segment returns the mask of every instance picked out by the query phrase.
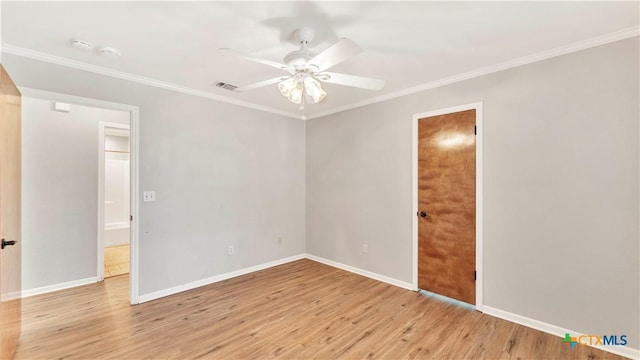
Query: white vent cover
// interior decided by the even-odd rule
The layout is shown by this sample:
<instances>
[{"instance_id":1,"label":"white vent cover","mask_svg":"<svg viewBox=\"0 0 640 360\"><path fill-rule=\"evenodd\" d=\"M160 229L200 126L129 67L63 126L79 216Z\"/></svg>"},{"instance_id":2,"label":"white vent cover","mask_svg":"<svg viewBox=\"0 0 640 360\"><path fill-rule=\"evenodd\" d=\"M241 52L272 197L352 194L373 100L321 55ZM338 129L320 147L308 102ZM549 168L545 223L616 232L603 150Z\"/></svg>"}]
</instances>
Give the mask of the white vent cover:
<instances>
[{"instance_id":1,"label":"white vent cover","mask_svg":"<svg viewBox=\"0 0 640 360\"><path fill-rule=\"evenodd\" d=\"M232 91L236 89L237 87L237 86L230 84L222 82L217 82L215 85L215 86L228 90Z\"/></svg>"}]
</instances>

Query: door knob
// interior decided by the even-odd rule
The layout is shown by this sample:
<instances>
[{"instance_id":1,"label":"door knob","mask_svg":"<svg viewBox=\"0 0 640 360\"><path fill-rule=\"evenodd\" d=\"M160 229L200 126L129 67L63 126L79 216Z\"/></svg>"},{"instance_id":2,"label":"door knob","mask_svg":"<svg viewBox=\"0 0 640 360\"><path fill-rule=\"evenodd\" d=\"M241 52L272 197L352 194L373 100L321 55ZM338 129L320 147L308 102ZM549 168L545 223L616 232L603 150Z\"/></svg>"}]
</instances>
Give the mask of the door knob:
<instances>
[{"instance_id":1,"label":"door knob","mask_svg":"<svg viewBox=\"0 0 640 360\"><path fill-rule=\"evenodd\" d=\"M2 239L1 242L1 249L3 249L7 246L11 246L16 244L16 241L7 241L4 239Z\"/></svg>"},{"instance_id":2,"label":"door knob","mask_svg":"<svg viewBox=\"0 0 640 360\"><path fill-rule=\"evenodd\" d=\"M420 211L419 214L420 217L424 218L428 217L428 214L426 212L422 211Z\"/></svg>"}]
</instances>

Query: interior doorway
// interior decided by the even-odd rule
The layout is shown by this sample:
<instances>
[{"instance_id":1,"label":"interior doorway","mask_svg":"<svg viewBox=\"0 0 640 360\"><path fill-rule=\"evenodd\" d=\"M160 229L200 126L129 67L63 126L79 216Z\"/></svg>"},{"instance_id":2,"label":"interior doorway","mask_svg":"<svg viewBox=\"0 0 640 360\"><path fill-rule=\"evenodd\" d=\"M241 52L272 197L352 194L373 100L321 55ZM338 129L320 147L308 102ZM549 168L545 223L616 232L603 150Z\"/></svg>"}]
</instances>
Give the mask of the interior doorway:
<instances>
[{"instance_id":1,"label":"interior doorway","mask_svg":"<svg viewBox=\"0 0 640 360\"><path fill-rule=\"evenodd\" d=\"M115 123L100 122L100 135L99 150L102 155L99 165L103 171L100 176L102 180L99 184L99 190L103 195L103 201L98 204L103 206L102 212L103 216L102 226L99 226L99 231L103 231L102 238L104 240L102 245L103 253L101 257L103 261L103 278L125 275L129 274L130 266L130 187L131 183L130 166L130 137L129 126Z\"/></svg>"},{"instance_id":2,"label":"interior doorway","mask_svg":"<svg viewBox=\"0 0 640 360\"><path fill-rule=\"evenodd\" d=\"M425 290L473 305L480 311L482 306L482 144L481 136L482 122L482 103L467 105L414 115L414 285L417 290Z\"/></svg>"},{"instance_id":3,"label":"interior doorway","mask_svg":"<svg viewBox=\"0 0 640 360\"><path fill-rule=\"evenodd\" d=\"M124 114L126 121L115 121L106 118L104 122L128 124L129 138L129 177L130 181L129 192L129 207L128 230L130 243L129 260L129 299L131 304L139 304L138 261L138 239L139 235L138 226L139 201L138 168L139 108L135 106L64 94L28 88L21 88L24 96L37 99L70 104L72 109L74 105L106 110L114 110L120 114ZM96 195L97 203L97 215L94 219L97 228L95 233L98 239L92 238L86 239L96 245L98 250L92 253L97 256L97 262L96 277L89 280L101 281L104 277L104 193L98 190ZM92 145L99 158L98 163L94 163L98 173L98 182L103 181L103 175L104 167L99 165L104 163L104 151L100 151L99 146ZM95 134L95 140L104 139L104 134ZM99 183L94 188L102 188Z\"/></svg>"}]
</instances>

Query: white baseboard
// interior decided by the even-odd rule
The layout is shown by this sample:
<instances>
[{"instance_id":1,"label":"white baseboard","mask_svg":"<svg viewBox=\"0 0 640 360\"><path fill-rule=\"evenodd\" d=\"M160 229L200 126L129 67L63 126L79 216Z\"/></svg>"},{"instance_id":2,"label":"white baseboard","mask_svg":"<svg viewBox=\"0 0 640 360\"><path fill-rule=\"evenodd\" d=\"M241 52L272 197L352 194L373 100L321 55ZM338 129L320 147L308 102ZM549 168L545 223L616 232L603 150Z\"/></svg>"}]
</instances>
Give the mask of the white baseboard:
<instances>
[{"instance_id":1,"label":"white baseboard","mask_svg":"<svg viewBox=\"0 0 640 360\"><path fill-rule=\"evenodd\" d=\"M415 291L415 285L348 265L306 253L305 253L218 275L170 288L139 296L139 302L142 303L196 288L268 268L303 259L308 259L340 269L347 271L405 289ZM575 334L584 334L584 333L571 330L485 305L483 309L483 313L563 338L566 333ZM23 298L98 282L97 276L73 281L22 291ZM640 359L640 350L631 348L627 346L618 346L588 345L598 349L632 359Z\"/></svg>"},{"instance_id":2,"label":"white baseboard","mask_svg":"<svg viewBox=\"0 0 640 360\"><path fill-rule=\"evenodd\" d=\"M305 257L311 260L315 261L337 268L370 278L389 284L406 289L410 290L415 291L417 290L413 284L405 282L392 278L355 267L337 262L313 255L306 253Z\"/></svg>"},{"instance_id":3,"label":"white baseboard","mask_svg":"<svg viewBox=\"0 0 640 360\"><path fill-rule=\"evenodd\" d=\"M139 296L138 301L142 303L196 288L243 275L305 258L331 266L367 277L399 287L411 290L415 290L412 284L364 270L306 253L282 259L218 275L162 290Z\"/></svg>"},{"instance_id":4,"label":"white baseboard","mask_svg":"<svg viewBox=\"0 0 640 360\"><path fill-rule=\"evenodd\" d=\"M261 270L306 258L304 254L300 254L289 257L265 263L218 275L177 286L147 294L141 295L138 297L139 303L141 303L153 300L178 293L214 283L250 273Z\"/></svg>"},{"instance_id":5,"label":"white baseboard","mask_svg":"<svg viewBox=\"0 0 640 360\"><path fill-rule=\"evenodd\" d=\"M95 283L99 281L97 277L91 277L89 278L82 279L61 283L47 286L26 290L22 290L22 298L38 295L71 288L85 285Z\"/></svg>"},{"instance_id":6,"label":"white baseboard","mask_svg":"<svg viewBox=\"0 0 640 360\"><path fill-rule=\"evenodd\" d=\"M512 322L531 328L553 335L563 338L566 333L573 334L586 334L584 333L571 330L554 325L515 314L488 306L485 305L483 309L483 313L490 315ZM627 346L614 346L592 345L587 345L598 349L632 359L640 359L640 350L631 348ZM561 345L560 340L557 346Z\"/></svg>"}]
</instances>

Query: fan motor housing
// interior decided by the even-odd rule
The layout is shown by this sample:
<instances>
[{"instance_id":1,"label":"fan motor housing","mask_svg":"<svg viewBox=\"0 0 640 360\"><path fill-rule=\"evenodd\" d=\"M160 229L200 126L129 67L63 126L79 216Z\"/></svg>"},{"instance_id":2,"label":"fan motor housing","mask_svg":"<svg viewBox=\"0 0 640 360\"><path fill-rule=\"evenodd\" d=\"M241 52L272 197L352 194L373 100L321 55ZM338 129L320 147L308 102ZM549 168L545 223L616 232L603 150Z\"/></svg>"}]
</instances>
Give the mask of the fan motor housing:
<instances>
[{"instance_id":1,"label":"fan motor housing","mask_svg":"<svg viewBox=\"0 0 640 360\"><path fill-rule=\"evenodd\" d=\"M314 57L316 53L308 49L307 45L313 40L315 33L313 29L306 27L302 27L295 30L294 33L295 39L300 43L301 47L299 50L292 51L285 56L284 60L285 64L296 69L304 69L308 61Z\"/></svg>"},{"instance_id":2,"label":"fan motor housing","mask_svg":"<svg viewBox=\"0 0 640 360\"><path fill-rule=\"evenodd\" d=\"M315 31L312 29L308 27L303 27L296 29L294 32L294 36L296 40L300 43L310 43L313 39L315 35Z\"/></svg>"},{"instance_id":3,"label":"fan motor housing","mask_svg":"<svg viewBox=\"0 0 640 360\"><path fill-rule=\"evenodd\" d=\"M299 49L301 50L296 50L289 53L285 56L284 61L286 65L296 68L306 65L308 61L314 57L317 54L307 49Z\"/></svg>"}]
</instances>

